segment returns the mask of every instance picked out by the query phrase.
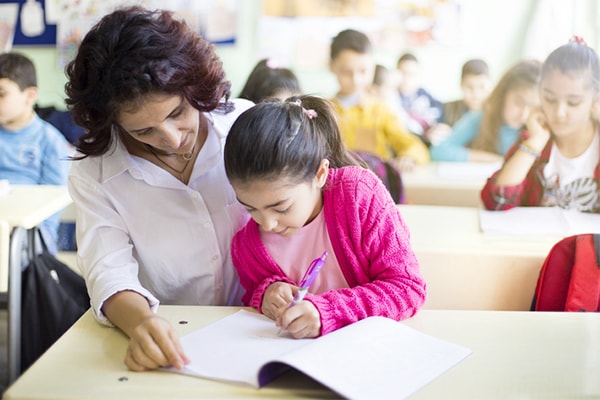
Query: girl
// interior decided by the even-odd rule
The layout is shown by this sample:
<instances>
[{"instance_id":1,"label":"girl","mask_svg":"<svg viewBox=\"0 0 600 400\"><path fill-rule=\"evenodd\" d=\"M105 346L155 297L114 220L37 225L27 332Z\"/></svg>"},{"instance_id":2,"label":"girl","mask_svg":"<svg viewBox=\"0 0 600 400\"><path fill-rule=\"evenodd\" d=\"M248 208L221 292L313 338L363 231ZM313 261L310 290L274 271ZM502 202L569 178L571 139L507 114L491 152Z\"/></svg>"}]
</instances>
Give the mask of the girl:
<instances>
[{"instance_id":1,"label":"girl","mask_svg":"<svg viewBox=\"0 0 600 400\"><path fill-rule=\"evenodd\" d=\"M518 63L506 72L495 87L485 103L482 111L466 113L453 127L451 134L440 143L429 148L433 161L455 161L494 162L501 161L504 154L517 139L520 131L527 120L530 110L540 104L537 89L541 67L541 62L533 60L526 60Z\"/></svg>"},{"instance_id":2,"label":"girl","mask_svg":"<svg viewBox=\"0 0 600 400\"><path fill-rule=\"evenodd\" d=\"M300 82L292 70L278 66L272 59L263 59L256 64L247 79L239 97L250 100L255 103L257 103L268 98L275 98L283 100L291 96L301 94Z\"/></svg>"},{"instance_id":3,"label":"girl","mask_svg":"<svg viewBox=\"0 0 600 400\"><path fill-rule=\"evenodd\" d=\"M425 285L409 241L409 233L394 202L380 180L369 170L354 165L343 144L333 109L327 100L309 96L302 96L285 102L263 102L243 113L232 127L225 146L225 170L239 201L249 212L252 218L246 226L235 235L232 244L232 257L242 285L246 290L243 301L276 321L277 325L286 330L295 338L317 337L369 316L380 315L400 320L414 315L425 300ZM325 265L304 300L292 307L288 307L298 289L297 285L311 261L325 252L329 252Z\"/></svg>"},{"instance_id":4,"label":"girl","mask_svg":"<svg viewBox=\"0 0 600 400\"><path fill-rule=\"evenodd\" d=\"M581 38L576 37L567 44L558 48L551 53L543 64L540 87L541 109L532 113L527 122L527 131L523 131L519 140L508 153L502 168L489 178L481 193L485 208L499 210L509 209L517 206L557 206L591 212L600 212L600 199L598 186L600 179L600 140L596 121L594 117L598 101L600 73L599 61L596 52L585 44Z\"/></svg>"}]
</instances>

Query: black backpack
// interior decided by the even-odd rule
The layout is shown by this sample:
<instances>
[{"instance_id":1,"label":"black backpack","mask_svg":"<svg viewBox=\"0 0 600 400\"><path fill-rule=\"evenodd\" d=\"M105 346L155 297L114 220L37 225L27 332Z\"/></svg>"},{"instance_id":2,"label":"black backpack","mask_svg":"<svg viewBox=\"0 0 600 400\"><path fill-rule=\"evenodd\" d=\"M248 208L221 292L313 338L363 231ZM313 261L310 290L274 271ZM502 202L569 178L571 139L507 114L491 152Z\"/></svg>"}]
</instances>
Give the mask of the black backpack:
<instances>
[{"instance_id":1,"label":"black backpack","mask_svg":"<svg viewBox=\"0 0 600 400\"><path fill-rule=\"evenodd\" d=\"M39 228L28 231L31 251L29 255L30 261L22 273L21 326L21 372L25 370L61 336L73 323L77 321L90 306L90 302L85 283L83 278L49 252Z\"/></svg>"}]
</instances>

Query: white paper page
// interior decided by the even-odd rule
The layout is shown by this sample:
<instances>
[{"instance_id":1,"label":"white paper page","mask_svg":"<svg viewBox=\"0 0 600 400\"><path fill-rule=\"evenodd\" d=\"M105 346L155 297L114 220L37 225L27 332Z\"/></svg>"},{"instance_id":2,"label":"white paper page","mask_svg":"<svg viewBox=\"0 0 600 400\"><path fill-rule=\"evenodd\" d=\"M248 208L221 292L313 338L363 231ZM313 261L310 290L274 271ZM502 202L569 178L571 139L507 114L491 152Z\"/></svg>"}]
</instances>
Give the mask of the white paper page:
<instances>
[{"instance_id":1,"label":"white paper page","mask_svg":"<svg viewBox=\"0 0 600 400\"><path fill-rule=\"evenodd\" d=\"M466 162L439 162L437 165L437 173L440 178L459 180L472 180L477 179L483 182L502 166L501 162L488 163Z\"/></svg>"},{"instance_id":2,"label":"white paper page","mask_svg":"<svg viewBox=\"0 0 600 400\"><path fill-rule=\"evenodd\" d=\"M472 352L467 348L422 333L399 322L383 317L370 317L326 335L297 351L281 356L282 360L345 397L353 399L399 399L406 398L468 356Z\"/></svg>"},{"instance_id":3,"label":"white paper page","mask_svg":"<svg viewBox=\"0 0 600 400\"><path fill-rule=\"evenodd\" d=\"M600 214L590 213L584 213L573 210L564 210L564 215L571 235L579 234L592 233L600 233Z\"/></svg>"},{"instance_id":4,"label":"white paper page","mask_svg":"<svg viewBox=\"0 0 600 400\"><path fill-rule=\"evenodd\" d=\"M480 210L480 225L483 232L493 234L524 235L547 236L564 237L577 234L600 232L600 214L583 213L573 210L567 210L556 207L518 207L505 211L498 211Z\"/></svg>"},{"instance_id":5,"label":"white paper page","mask_svg":"<svg viewBox=\"0 0 600 400\"><path fill-rule=\"evenodd\" d=\"M184 373L220 380L235 381L249 384L258 387L258 372L260 367L272 359L284 353L312 342L310 339L300 340L293 339L285 335L279 336L275 322L263 315L241 310L236 313L226 317L214 323L182 337L181 342L185 353L192 362L185 367Z\"/></svg>"},{"instance_id":6,"label":"white paper page","mask_svg":"<svg viewBox=\"0 0 600 400\"><path fill-rule=\"evenodd\" d=\"M438 376L470 354L469 349L423 334L398 322L382 317L370 317L317 339L298 340L276 335L278 330L272 321L261 315L242 310L206 327L182 337L182 345L191 362L184 373L215 379L243 382L258 387L258 371L271 361L279 361L292 366L326 386L346 397L355 399L368 398L400 398L408 396Z\"/></svg>"},{"instance_id":7,"label":"white paper page","mask_svg":"<svg viewBox=\"0 0 600 400\"><path fill-rule=\"evenodd\" d=\"M566 224L562 209L555 207L517 207L512 209L503 211L492 211L480 209L480 226L483 232L487 234L493 234L549 236L563 237L569 234L569 229Z\"/></svg>"}]
</instances>

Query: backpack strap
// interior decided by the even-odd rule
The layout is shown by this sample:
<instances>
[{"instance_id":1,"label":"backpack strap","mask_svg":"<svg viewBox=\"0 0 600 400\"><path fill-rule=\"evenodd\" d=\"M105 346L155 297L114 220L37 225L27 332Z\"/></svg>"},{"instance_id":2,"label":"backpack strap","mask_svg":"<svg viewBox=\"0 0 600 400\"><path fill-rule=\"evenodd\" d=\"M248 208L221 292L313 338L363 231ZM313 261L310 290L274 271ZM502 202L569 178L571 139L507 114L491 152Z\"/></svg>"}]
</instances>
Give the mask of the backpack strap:
<instances>
[{"instance_id":1,"label":"backpack strap","mask_svg":"<svg viewBox=\"0 0 600 400\"><path fill-rule=\"evenodd\" d=\"M574 311L593 312L600 311L600 234L583 234L577 236L575 246L575 254L573 267L568 289L565 307L565 311Z\"/></svg>"}]
</instances>

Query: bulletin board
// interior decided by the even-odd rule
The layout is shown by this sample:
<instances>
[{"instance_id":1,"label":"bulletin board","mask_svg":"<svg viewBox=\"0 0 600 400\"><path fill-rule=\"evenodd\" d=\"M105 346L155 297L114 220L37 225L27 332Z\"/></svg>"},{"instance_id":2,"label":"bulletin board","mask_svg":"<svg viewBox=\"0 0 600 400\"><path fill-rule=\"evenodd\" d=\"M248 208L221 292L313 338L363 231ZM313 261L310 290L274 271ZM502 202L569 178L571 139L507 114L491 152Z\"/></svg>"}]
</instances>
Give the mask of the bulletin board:
<instances>
[{"instance_id":1,"label":"bulletin board","mask_svg":"<svg viewBox=\"0 0 600 400\"><path fill-rule=\"evenodd\" d=\"M0 0L0 4L14 4L18 4L18 10L13 40L13 45L17 46L21 45L25 46L54 45L56 44L56 36L57 28L55 24L47 24L46 21L45 13L42 13L43 23L44 28L42 33L40 35L30 36L24 34L21 24L23 7L27 0ZM45 10L45 0L35 0L41 6L42 10Z\"/></svg>"}]
</instances>

